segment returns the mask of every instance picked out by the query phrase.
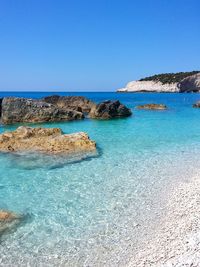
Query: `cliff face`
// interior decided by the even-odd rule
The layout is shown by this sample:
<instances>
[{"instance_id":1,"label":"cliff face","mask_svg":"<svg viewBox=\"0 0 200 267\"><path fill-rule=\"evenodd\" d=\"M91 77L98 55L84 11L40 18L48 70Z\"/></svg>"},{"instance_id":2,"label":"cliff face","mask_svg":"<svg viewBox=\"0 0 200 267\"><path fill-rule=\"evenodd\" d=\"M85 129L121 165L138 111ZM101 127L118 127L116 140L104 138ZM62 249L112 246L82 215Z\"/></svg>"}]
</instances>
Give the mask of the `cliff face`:
<instances>
[{"instance_id":1,"label":"cliff face","mask_svg":"<svg viewBox=\"0 0 200 267\"><path fill-rule=\"evenodd\" d=\"M197 74L189 76L185 78L179 82L171 83L163 83L159 81L151 81L153 80L145 81L133 81L128 83L125 88L118 89L117 91L120 92L159 92L157 93L166 92L170 92L168 93L177 92L200 92L200 73L197 73Z\"/></svg>"},{"instance_id":2,"label":"cliff face","mask_svg":"<svg viewBox=\"0 0 200 267\"><path fill-rule=\"evenodd\" d=\"M200 92L200 73L198 73L198 74L190 76L182 80L179 86L180 90L180 92Z\"/></svg>"},{"instance_id":3,"label":"cliff face","mask_svg":"<svg viewBox=\"0 0 200 267\"><path fill-rule=\"evenodd\" d=\"M167 84L162 84L161 82L153 81L132 81L127 84L125 88L119 89L116 91L121 92L179 92L178 84L177 83Z\"/></svg>"}]
</instances>

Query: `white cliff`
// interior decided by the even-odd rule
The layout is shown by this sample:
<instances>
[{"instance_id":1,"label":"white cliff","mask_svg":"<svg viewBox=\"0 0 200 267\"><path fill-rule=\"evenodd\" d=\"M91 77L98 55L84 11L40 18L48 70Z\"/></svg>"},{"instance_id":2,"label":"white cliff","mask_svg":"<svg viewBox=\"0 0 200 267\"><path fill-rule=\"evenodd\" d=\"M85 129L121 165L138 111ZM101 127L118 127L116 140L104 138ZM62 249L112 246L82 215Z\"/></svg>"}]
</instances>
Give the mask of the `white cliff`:
<instances>
[{"instance_id":1,"label":"white cliff","mask_svg":"<svg viewBox=\"0 0 200 267\"><path fill-rule=\"evenodd\" d=\"M117 92L179 92L179 90L178 83L164 84L160 83L162 82L154 81L132 81L127 84L125 88L119 89L118 88Z\"/></svg>"},{"instance_id":2,"label":"white cliff","mask_svg":"<svg viewBox=\"0 0 200 267\"><path fill-rule=\"evenodd\" d=\"M156 92L160 93L165 92L169 93L180 92L200 92L200 72L198 73L193 75L189 75L189 76L179 81L180 82L162 83L161 81L155 80L146 80L132 81L128 83L125 87L117 90L117 92Z\"/></svg>"}]
</instances>

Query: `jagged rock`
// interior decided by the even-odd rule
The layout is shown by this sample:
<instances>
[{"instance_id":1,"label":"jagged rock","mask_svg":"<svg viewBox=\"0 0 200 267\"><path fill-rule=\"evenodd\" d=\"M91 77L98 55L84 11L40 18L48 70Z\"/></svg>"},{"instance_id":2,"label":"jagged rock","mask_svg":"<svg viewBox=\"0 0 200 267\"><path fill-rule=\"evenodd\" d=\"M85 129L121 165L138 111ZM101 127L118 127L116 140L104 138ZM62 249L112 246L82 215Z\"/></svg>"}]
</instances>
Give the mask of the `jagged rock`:
<instances>
[{"instance_id":1,"label":"jagged rock","mask_svg":"<svg viewBox=\"0 0 200 267\"><path fill-rule=\"evenodd\" d=\"M131 110L124 105L119 102L118 100L116 101L107 100L97 105L93 106L89 115L91 118L102 119L107 119L121 117L126 117L131 115L132 114Z\"/></svg>"},{"instance_id":2,"label":"jagged rock","mask_svg":"<svg viewBox=\"0 0 200 267\"><path fill-rule=\"evenodd\" d=\"M59 128L38 128L26 127L22 126L17 128L17 130L10 132L6 132L0 135L0 151L5 152L13 152L32 151L57 154L59 153L70 154L89 151L95 150L96 146L95 142L90 140L87 134L82 132L70 134L63 134Z\"/></svg>"},{"instance_id":3,"label":"jagged rock","mask_svg":"<svg viewBox=\"0 0 200 267\"><path fill-rule=\"evenodd\" d=\"M199 92L200 90L200 73L193 75L186 78L181 81L179 86L180 88L180 92Z\"/></svg>"},{"instance_id":4,"label":"jagged rock","mask_svg":"<svg viewBox=\"0 0 200 267\"><path fill-rule=\"evenodd\" d=\"M141 105L137 106L137 109L141 109L152 110L166 110L167 108L167 106L163 104L144 104L146 105Z\"/></svg>"},{"instance_id":5,"label":"jagged rock","mask_svg":"<svg viewBox=\"0 0 200 267\"><path fill-rule=\"evenodd\" d=\"M62 110L49 103L39 100L30 99L13 97L7 97L3 98L2 105L2 114L1 119L3 124L8 124L20 122L40 122L55 121L72 120L81 119L84 117L82 113L77 111L68 109Z\"/></svg>"},{"instance_id":6,"label":"jagged rock","mask_svg":"<svg viewBox=\"0 0 200 267\"><path fill-rule=\"evenodd\" d=\"M49 103L50 103L59 107L59 108L66 109L70 109L82 112L89 113L91 109L95 104L95 103L88 99L82 96L66 96L52 95L54 96L49 96L42 99L46 102Z\"/></svg>"}]
</instances>

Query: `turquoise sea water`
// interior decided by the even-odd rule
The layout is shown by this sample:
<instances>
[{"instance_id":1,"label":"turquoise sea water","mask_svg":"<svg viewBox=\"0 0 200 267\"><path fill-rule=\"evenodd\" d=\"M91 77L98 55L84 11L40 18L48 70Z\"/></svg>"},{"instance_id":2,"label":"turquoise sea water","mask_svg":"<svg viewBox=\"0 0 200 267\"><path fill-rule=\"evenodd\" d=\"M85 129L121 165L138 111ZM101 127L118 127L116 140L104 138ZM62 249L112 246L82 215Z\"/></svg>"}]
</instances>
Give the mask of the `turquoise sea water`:
<instances>
[{"instance_id":1,"label":"turquoise sea water","mask_svg":"<svg viewBox=\"0 0 200 267\"><path fill-rule=\"evenodd\" d=\"M27 214L27 219L14 231L1 237L0 246L0 266L124 266L129 260L141 238L147 238L148 233L156 221L162 214L162 208L171 189L181 181L186 181L200 172L200 110L192 108L192 104L200 99L200 94L127 94L105 93L77 93L77 95L83 95L97 102L108 99L118 99L133 110L133 117L104 121L86 119L82 121L38 124L33 126L60 127L66 133L81 131L87 132L91 138L97 142L98 154L89 156L82 160L75 158L72 162L65 158L36 155L28 155L20 156L4 154L0 154L0 208L6 209L21 213ZM165 104L170 108L166 111L144 111L135 109L135 105L154 102ZM51 93L0 93L0 96L11 95L37 98ZM18 125L0 127L0 132L15 129Z\"/></svg>"}]
</instances>

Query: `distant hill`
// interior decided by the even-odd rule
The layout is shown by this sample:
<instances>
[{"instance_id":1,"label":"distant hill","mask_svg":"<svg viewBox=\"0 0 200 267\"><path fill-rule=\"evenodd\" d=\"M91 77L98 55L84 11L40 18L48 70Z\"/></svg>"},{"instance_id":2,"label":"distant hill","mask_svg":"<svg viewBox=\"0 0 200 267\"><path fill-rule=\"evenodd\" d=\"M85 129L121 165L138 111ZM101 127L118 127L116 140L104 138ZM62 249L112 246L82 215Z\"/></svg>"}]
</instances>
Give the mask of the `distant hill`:
<instances>
[{"instance_id":1,"label":"distant hill","mask_svg":"<svg viewBox=\"0 0 200 267\"><path fill-rule=\"evenodd\" d=\"M200 71L193 71L189 72L185 72L171 73L167 73L159 74L143 78L138 81L158 81L164 84L171 83L178 83L182 80L187 77L195 74L200 73Z\"/></svg>"},{"instance_id":2,"label":"distant hill","mask_svg":"<svg viewBox=\"0 0 200 267\"><path fill-rule=\"evenodd\" d=\"M193 92L199 92L200 94L200 71L193 71L189 72L169 73L167 73L155 75L138 80L134 81L131 81L123 88L118 89L117 92L144 92L171 93Z\"/></svg>"}]
</instances>

